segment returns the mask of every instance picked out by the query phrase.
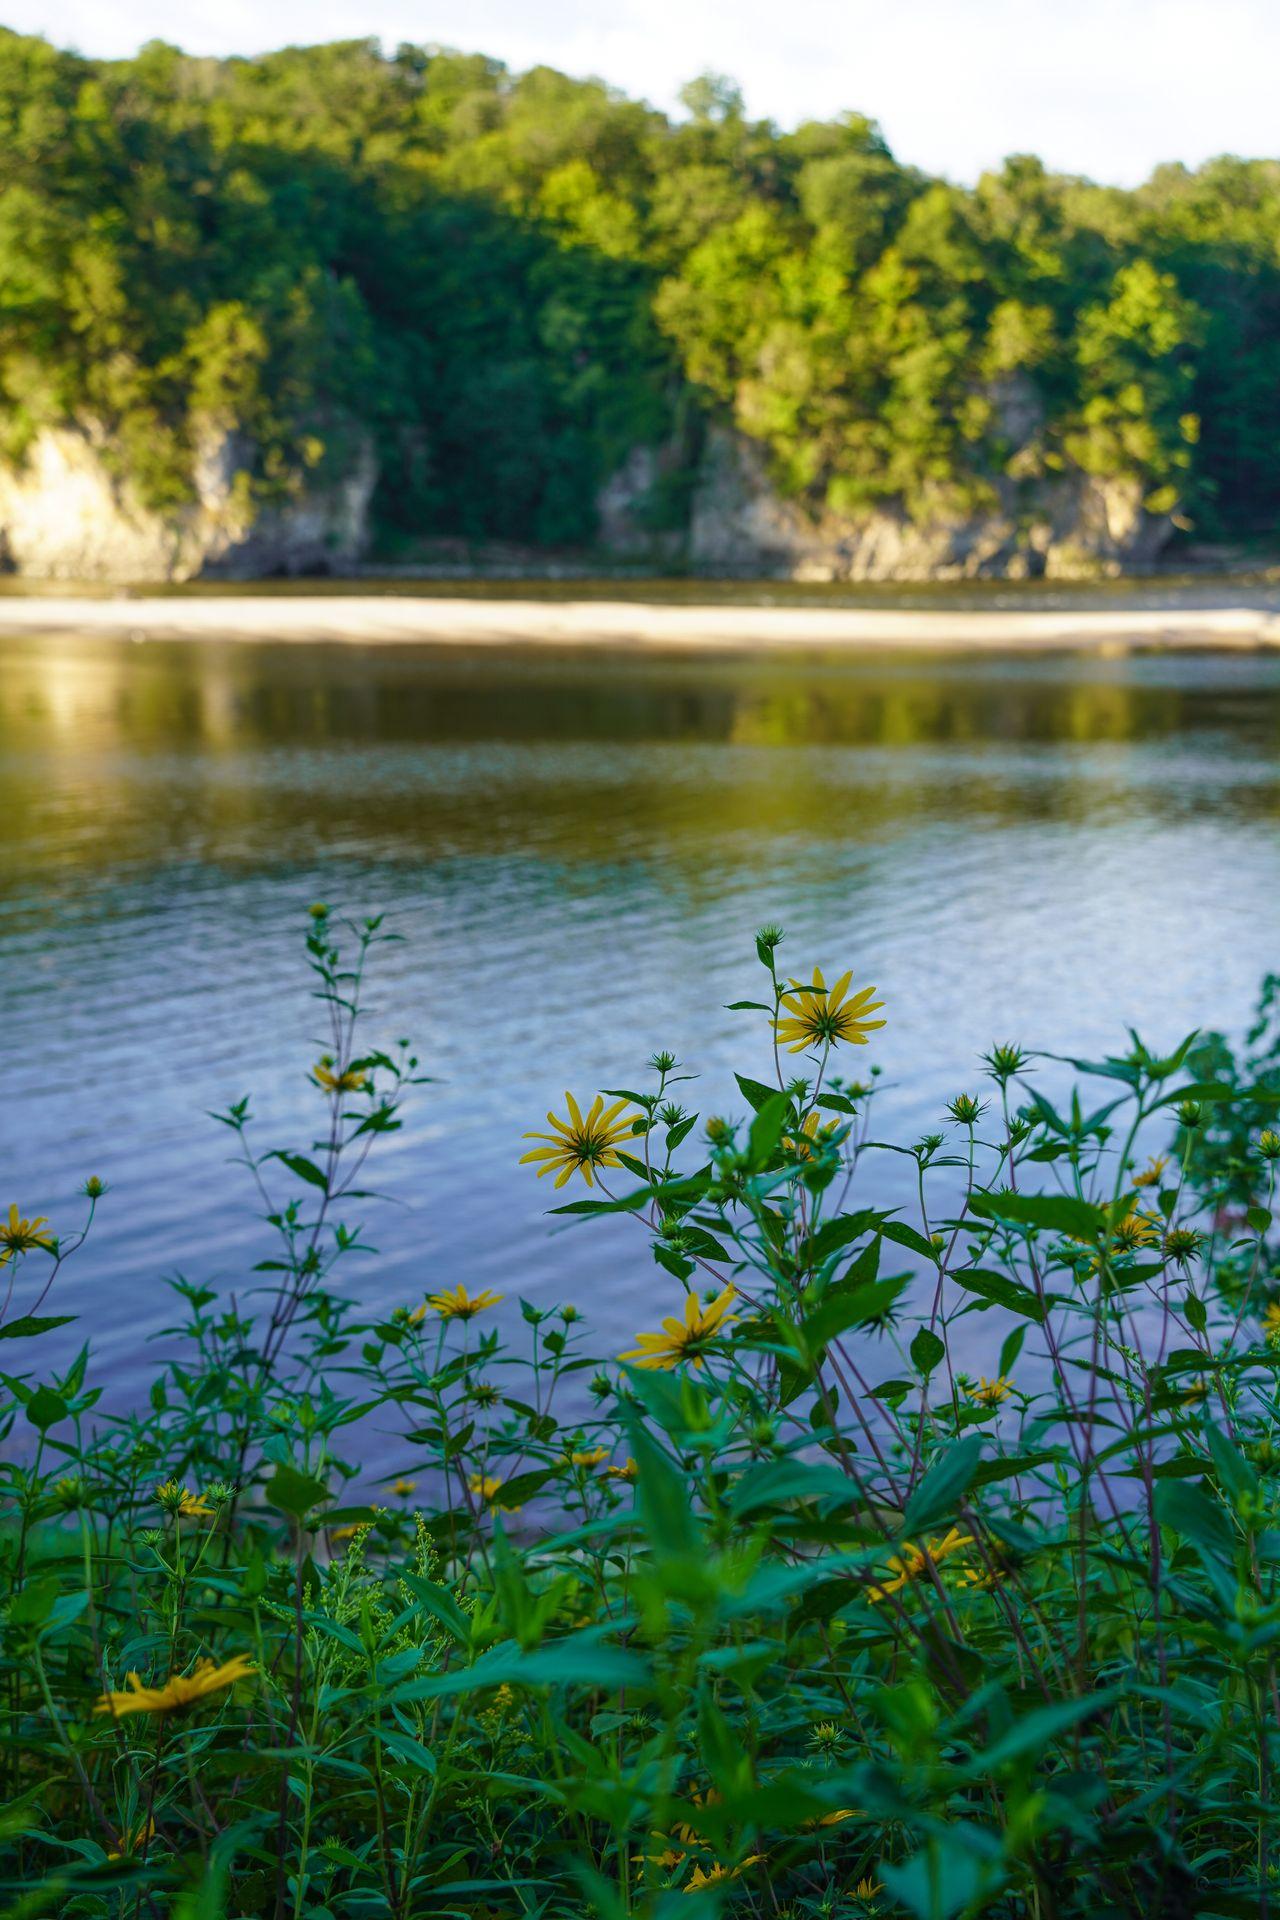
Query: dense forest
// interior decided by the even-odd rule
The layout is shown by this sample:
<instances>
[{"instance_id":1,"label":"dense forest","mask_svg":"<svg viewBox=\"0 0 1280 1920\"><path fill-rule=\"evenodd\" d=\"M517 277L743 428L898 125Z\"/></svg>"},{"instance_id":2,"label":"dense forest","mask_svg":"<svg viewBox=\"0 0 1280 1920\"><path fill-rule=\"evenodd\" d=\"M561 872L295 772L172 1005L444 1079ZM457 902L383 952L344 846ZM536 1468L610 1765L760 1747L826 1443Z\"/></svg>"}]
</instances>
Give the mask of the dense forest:
<instances>
[{"instance_id":1,"label":"dense forest","mask_svg":"<svg viewBox=\"0 0 1280 1920\"><path fill-rule=\"evenodd\" d=\"M1132 478L1149 508L1203 538L1265 536L1280 507L1280 161L1221 158L1195 171L1168 164L1134 192L1053 174L1026 155L962 188L895 160L873 121L854 113L787 132L748 117L732 84L707 76L685 89L683 116L669 117L600 83L540 68L518 76L484 56L358 41L219 62L153 43L128 62L95 61L7 32L0 40L0 455L19 463L46 426L85 427L149 503L165 509L188 499L201 432L233 426L251 451L241 483L266 500L342 465L354 434L373 437L378 456L377 523L388 544L424 532L589 547L602 484L637 444L666 450L643 510L654 528L680 529L708 422L730 422L760 445L779 493L850 515L890 501L912 515L981 509L995 482L1076 473Z\"/></svg>"}]
</instances>

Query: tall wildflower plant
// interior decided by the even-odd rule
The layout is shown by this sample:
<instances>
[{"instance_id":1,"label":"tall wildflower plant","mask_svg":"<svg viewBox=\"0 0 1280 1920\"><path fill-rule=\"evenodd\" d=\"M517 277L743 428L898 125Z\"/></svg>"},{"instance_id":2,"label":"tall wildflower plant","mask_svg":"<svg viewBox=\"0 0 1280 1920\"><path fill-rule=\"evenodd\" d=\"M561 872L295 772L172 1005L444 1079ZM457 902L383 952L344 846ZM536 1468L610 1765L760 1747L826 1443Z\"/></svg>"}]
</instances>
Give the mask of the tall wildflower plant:
<instances>
[{"instance_id":1,"label":"tall wildflower plant","mask_svg":"<svg viewBox=\"0 0 1280 1920\"><path fill-rule=\"evenodd\" d=\"M766 1919L1266 1915L1276 1909L1280 1280L1271 1233L1280 1097L1269 994L1242 1061L1217 1035L1087 1062L998 1044L920 1140L879 1139L876 1090L894 1011L849 974L780 965L781 931L759 934L760 995L735 1004L755 1036L729 1108L695 1112L692 1071L659 1052L636 1085L567 1093L521 1145L561 1218L628 1222L660 1303L619 1352L602 1351L577 1303L538 1304L434 1275L420 1297L383 1310L346 1294L343 1270L376 1200L365 1165L420 1073L409 1045L371 1042L366 976L387 931L313 908L306 949L324 1032L306 1073L319 1122L297 1148L259 1143L246 1100L225 1111L262 1217L263 1257L230 1298L180 1282L184 1344L137 1408L103 1411L83 1351L61 1372L41 1364L59 1263L82 1242L18 1203L0 1221L5 1373L0 1875L14 1913L499 1919L740 1914Z\"/></svg>"}]
</instances>

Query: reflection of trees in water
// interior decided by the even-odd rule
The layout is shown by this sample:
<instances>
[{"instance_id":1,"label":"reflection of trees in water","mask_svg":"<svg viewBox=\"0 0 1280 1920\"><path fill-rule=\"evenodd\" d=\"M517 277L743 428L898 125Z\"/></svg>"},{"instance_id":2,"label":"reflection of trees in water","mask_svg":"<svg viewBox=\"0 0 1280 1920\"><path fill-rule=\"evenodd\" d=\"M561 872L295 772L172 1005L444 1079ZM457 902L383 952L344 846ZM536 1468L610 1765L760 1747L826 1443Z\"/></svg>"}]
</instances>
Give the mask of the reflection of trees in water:
<instances>
[{"instance_id":1,"label":"reflection of trees in water","mask_svg":"<svg viewBox=\"0 0 1280 1920\"><path fill-rule=\"evenodd\" d=\"M10 740L31 730L74 733L77 745L259 744L481 740L727 740L758 744L1137 740L1211 726L1270 740L1280 720L1280 683L1261 661L1252 680L1240 676L1241 662L1201 661L1162 678L1149 659L934 657L774 655L740 658L508 651L151 642L143 647L88 641L10 646L0 687L0 724Z\"/></svg>"},{"instance_id":2,"label":"reflection of trees in water","mask_svg":"<svg viewBox=\"0 0 1280 1920\"><path fill-rule=\"evenodd\" d=\"M1280 722L1280 687L1264 669L1169 673L1102 661L819 661L809 658L732 660L435 653L429 656L297 647L117 645L91 642L11 648L0 684L0 807L8 827L5 864L19 873L34 860L80 870L131 860L314 860L316 854L429 861L481 856L612 862L658 858L692 872L708 856L752 870L776 856L778 842L886 844L922 824L967 819L986 828L1042 821L1069 824L1140 810L1154 818L1178 817L1206 799L1243 821L1275 817L1278 783L1263 777L1217 784L1207 757L1192 776L1136 782L1133 757L1044 756L1043 748L1178 742L1214 734L1221 766L1268 757Z\"/></svg>"}]
</instances>

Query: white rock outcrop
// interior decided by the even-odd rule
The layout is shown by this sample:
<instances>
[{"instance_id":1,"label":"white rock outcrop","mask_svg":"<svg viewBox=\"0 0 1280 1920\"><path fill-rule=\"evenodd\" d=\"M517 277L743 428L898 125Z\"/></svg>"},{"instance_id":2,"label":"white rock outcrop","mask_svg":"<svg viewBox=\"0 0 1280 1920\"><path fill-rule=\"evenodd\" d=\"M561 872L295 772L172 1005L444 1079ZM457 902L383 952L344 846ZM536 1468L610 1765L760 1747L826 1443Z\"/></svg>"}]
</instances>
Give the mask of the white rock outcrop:
<instances>
[{"instance_id":1,"label":"white rock outcrop","mask_svg":"<svg viewBox=\"0 0 1280 1920\"><path fill-rule=\"evenodd\" d=\"M361 558L369 542L369 510L378 470L368 438L358 438L354 457L338 481L306 489L284 503L253 506L243 483L248 450L233 432L210 433L198 454L193 473L195 498L184 507L161 513L145 504L130 483L119 478L104 455L102 438L91 431L66 428L42 431L18 468L0 468L0 559L7 568L29 578L134 582L181 581L202 574L242 577L339 570Z\"/></svg>"},{"instance_id":2,"label":"white rock outcrop","mask_svg":"<svg viewBox=\"0 0 1280 1920\"><path fill-rule=\"evenodd\" d=\"M1015 579L1036 576L1065 579L1114 575L1151 566L1170 534L1171 519L1144 511L1139 483L1129 479L1102 480L1082 474L998 484L998 505L991 511L970 516L943 513L922 522L887 507L858 516L809 511L803 503L782 498L770 482L763 448L736 433L715 427L709 433L691 509L688 550L690 562L699 572L770 572L800 579L910 581L998 577Z\"/></svg>"}]
</instances>

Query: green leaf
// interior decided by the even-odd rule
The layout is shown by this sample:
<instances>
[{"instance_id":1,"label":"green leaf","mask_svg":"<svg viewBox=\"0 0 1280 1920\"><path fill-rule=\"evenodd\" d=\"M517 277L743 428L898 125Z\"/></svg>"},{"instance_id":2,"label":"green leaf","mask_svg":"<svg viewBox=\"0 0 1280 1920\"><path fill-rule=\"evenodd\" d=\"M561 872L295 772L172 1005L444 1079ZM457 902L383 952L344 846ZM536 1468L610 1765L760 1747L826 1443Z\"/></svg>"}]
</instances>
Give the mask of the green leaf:
<instances>
[{"instance_id":1,"label":"green leaf","mask_svg":"<svg viewBox=\"0 0 1280 1920\"><path fill-rule=\"evenodd\" d=\"M1051 1742L1083 1720L1103 1711L1119 1699L1119 1688L1110 1688L1097 1693L1034 1709L1024 1715L986 1751L975 1755L975 1764L986 1770L993 1770L1030 1755L1040 1757Z\"/></svg>"},{"instance_id":2,"label":"green leaf","mask_svg":"<svg viewBox=\"0 0 1280 1920\"><path fill-rule=\"evenodd\" d=\"M1155 1102L1153 1106L1178 1105L1186 1101L1231 1103L1237 1101L1246 1101L1259 1104L1270 1104L1280 1101L1280 1090L1263 1086L1243 1088L1220 1082L1194 1082L1168 1091Z\"/></svg>"},{"instance_id":3,"label":"green leaf","mask_svg":"<svg viewBox=\"0 0 1280 1920\"><path fill-rule=\"evenodd\" d=\"M686 1204L698 1201L707 1191L712 1176L704 1169L697 1173L639 1189L630 1194L611 1201L595 1201L579 1200L549 1209L552 1214L603 1214L633 1212L653 1202L664 1208L675 1202Z\"/></svg>"},{"instance_id":4,"label":"green leaf","mask_svg":"<svg viewBox=\"0 0 1280 1920\"><path fill-rule=\"evenodd\" d=\"M800 1329L809 1348L814 1353L851 1328L880 1320L890 1309L909 1283L909 1276L900 1275L850 1286L840 1282L827 1290L818 1306L805 1316Z\"/></svg>"},{"instance_id":5,"label":"green leaf","mask_svg":"<svg viewBox=\"0 0 1280 1920\"><path fill-rule=\"evenodd\" d=\"M918 1920L949 1920L966 1909L974 1910L988 1878L995 1872L971 1852L956 1845L960 1829L951 1825L943 1837L932 1837L923 1849L900 1864L882 1860L877 1871L893 1901L908 1910Z\"/></svg>"},{"instance_id":6,"label":"green leaf","mask_svg":"<svg viewBox=\"0 0 1280 1920\"><path fill-rule=\"evenodd\" d=\"M37 1317L24 1315L0 1326L0 1340L33 1337L71 1323L77 1316L59 1316Z\"/></svg>"},{"instance_id":7,"label":"green leaf","mask_svg":"<svg viewBox=\"0 0 1280 1920\"><path fill-rule=\"evenodd\" d=\"M818 1266L833 1254L881 1225L885 1216L873 1209L864 1209L854 1214L839 1216L823 1223L805 1242L801 1252L801 1265L805 1267Z\"/></svg>"},{"instance_id":8,"label":"green leaf","mask_svg":"<svg viewBox=\"0 0 1280 1920\"><path fill-rule=\"evenodd\" d=\"M836 1499L846 1504L856 1497L856 1491L844 1474L832 1465L792 1457L766 1461L749 1469L735 1486L730 1503L732 1512L740 1517L768 1506L794 1499Z\"/></svg>"},{"instance_id":9,"label":"green leaf","mask_svg":"<svg viewBox=\"0 0 1280 1920\"><path fill-rule=\"evenodd\" d=\"M1021 1352L1026 1334L1026 1326L1015 1327L1008 1335L1002 1345L997 1368L997 1377L1008 1377Z\"/></svg>"},{"instance_id":10,"label":"green leaf","mask_svg":"<svg viewBox=\"0 0 1280 1920\"><path fill-rule=\"evenodd\" d=\"M1030 1320L1040 1323L1044 1320L1044 1308L1033 1291L1003 1273L981 1268L955 1270L950 1276L958 1286L989 1304L1017 1313Z\"/></svg>"},{"instance_id":11,"label":"green leaf","mask_svg":"<svg viewBox=\"0 0 1280 1920\"><path fill-rule=\"evenodd\" d=\"M40 1387L27 1400L25 1409L27 1418L31 1425L42 1432L68 1418L69 1410L66 1401L49 1387Z\"/></svg>"},{"instance_id":12,"label":"green leaf","mask_svg":"<svg viewBox=\"0 0 1280 1920\"><path fill-rule=\"evenodd\" d=\"M264 1490L264 1496L269 1506L300 1521L317 1506L328 1498L328 1490L323 1481L286 1463L280 1463Z\"/></svg>"},{"instance_id":13,"label":"green leaf","mask_svg":"<svg viewBox=\"0 0 1280 1920\"><path fill-rule=\"evenodd\" d=\"M73 1624L88 1607L89 1595L85 1589L60 1594L55 1603L46 1622L41 1629L41 1639L49 1638Z\"/></svg>"},{"instance_id":14,"label":"green leaf","mask_svg":"<svg viewBox=\"0 0 1280 1920\"><path fill-rule=\"evenodd\" d=\"M19 1591L10 1604L8 1615L10 1624L16 1626L40 1627L49 1619L59 1595L60 1583L56 1577L51 1576L29 1582Z\"/></svg>"},{"instance_id":15,"label":"green leaf","mask_svg":"<svg viewBox=\"0 0 1280 1920\"><path fill-rule=\"evenodd\" d=\"M380 1725L376 1728L376 1735L381 1744L398 1760L431 1776L435 1776L436 1766L434 1755L418 1740L405 1732Z\"/></svg>"},{"instance_id":16,"label":"green leaf","mask_svg":"<svg viewBox=\"0 0 1280 1920\"><path fill-rule=\"evenodd\" d=\"M646 1369L624 1364L629 1390L654 1422L680 1442L693 1428L704 1429L708 1421L710 1404L706 1389L699 1379L687 1373Z\"/></svg>"},{"instance_id":17,"label":"green leaf","mask_svg":"<svg viewBox=\"0 0 1280 1920\"><path fill-rule=\"evenodd\" d=\"M637 1465L637 1505L641 1520L655 1558L661 1560L673 1555L694 1556L701 1550L701 1532L693 1515L686 1483L637 1417L628 1422L632 1453Z\"/></svg>"},{"instance_id":18,"label":"green leaf","mask_svg":"<svg viewBox=\"0 0 1280 1920\"><path fill-rule=\"evenodd\" d=\"M886 1238L915 1252L936 1265L940 1250L915 1229L905 1223L892 1219L885 1219L882 1230Z\"/></svg>"},{"instance_id":19,"label":"green leaf","mask_svg":"<svg viewBox=\"0 0 1280 1920\"><path fill-rule=\"evenodd\" d=\"M758 1110L751 1124L747 1146L747 1155L751 1169L755 1171L763 1171L776 1152L791 1112L792 1103L789 1094L779 1092L774 1094Z\"/></svg>"},{"instance_id":20,"label":"green leaf","mask_svg":"<svg viewBox=\"0 0 1280 1920\"><path fill-rule=\"evenodd\" d=\"M1207 1416L1202 1421L1202 1430L1206 1445L1213 1460L1220 1486L1235 1500L1256 1496L1259 1489L1258 1477L1254 1469L1238 1450L1230 1438Z\"/></svg>"},{"instance_id":21,"label":"green leaf","mask_svg":"<svg viewBox=\"0 0 1280 1920\"><path fill-rule=\"evenodd\" d=\"M1226 1563L1234 1557L1235 1536L1227 1514L1198 1488L1180 1479L1162 1479L1156 1489L1155 1504L1158 1521L1194 1545L1207 1562Z\"/></svg>"},{"instance_id":22,"label":"green leaf","mask_svg":"<svg viewBox=\"0 0 1280 1920\"><path fill-rule=\"evenodd\" d=\"M945 1356L946 1350L944 1342L929 1327L921 1326L912 1340L909 1349L913 1362L922 1374L928 1378Z\"/></svg>"},{"instance_id":23,"label":"green leaf","mask_svg":"<svg viewBox=\"0 0 1280 1920\"><path fill-rule=\"evenodd\" d=\"M969 1488L981 1461L982 1441L977 1435L968 1435L950 1444L924 1476L908 1503L903 1516L903 1531L909 1534L915 1534L953 1515Z\"/></svg>"},{"instance_id":24,"label":"green leaf","mask_svg":"<svg viewBox=\"0 0 1280 1920\"><path fill-rule=\"evenodd\" d=\"M655 1262L682 1282L688 1281L696 1271L696 1263L674 1249L656 1241L652 1247L652 1254Z\"/></svg>"},{"instance_id":25,"label":"green leaf","mask_svg":"<svg viewBox=\"0 0 1280 1920\"><path fill-rule=\"evenodd\" d=\"M298 1177L322 1190L327 1191L329 1183L324 1173L310 1160L300 1155L284 1151L277 1151L272 1157L276 1158Z\"/></svg>"},{"instance_id":26,"label":"green leaf","mask_svg":"<svg viewBox=\"0 0 1280 1920\"><path fill-rule=\"evenodd\" d=\"M767 1102L777 1097L779 1089L761 1083L741 1074L735 1074L735 1078L740 1089L754 1111L758 1112Z\"/></svg>"},{"instance_id":27,"label":"green leaf","mask_svg":"<svg viewBox=\"0 0 1280 1920\"><path fill-rule=\"evenodd\" d=\"M1246 1213L1246 1221L1251 1230L1260 1235L1264 1234L1270 1229L1272 1222L1272 1214L1268 1209L1258 1206L1251 1206Z\"/></svg>"},{"instance_id":28,"label":"green leaf","mask_svg":"<svg viewBox=\"0 0 1280 1920\"><path fill-rule=\"evenodd\" d=\"M539 1686L571 1684L608 1688L645 1684L648 1674L646 1663L635 1653L602 1643L597 1634L590 1632L563 1638L524 1652L513 1642L505 1642L480 1657L472 1665L449 1673L408 1682L388 1694L389 1705L403 1704L443 1696L469 1693L504 1684Z\"/></svg>"},{"instance_id":29,"label":"green leaf","mask_svg":"<svg viewBox=\"0 0 1280 1920\"><path fill-rule=\"evenodd\" d=\"M468 1647L471 1641L471 1626L452 1593L447 1589L418 1574L403 1570L399 1576L400 1582L415 1598L421 1607L449 1632L459 1646Z\"/></svg>"},{"instance_id":30,"label":"green leaf","mask_svg":"<svg viewBox=\"0 0 1280 1920\"><path fill-rule=\"evenodd\" d=\"M503 1483L501 1497L503 1505L512 1504L520 1505L532 1498L554 1477L551 1469L535 1469L515 1476Z\"/></svg>"},{"instance_id":31,"label":"green leaf","mask_svg":"<svg viewBox=\"0 0 1280 1920\"><path fill-rule=\"evenodd\" d=\"M1105 1210L1073 1197L1064 1195L1026 1195L980 1192L971 1196L969 1208L975 1216L1017 1226L1049 1230L1091 1243L1100 1240L1107 1230L1108 1222Z\"/></svg>"}]
</instances>

